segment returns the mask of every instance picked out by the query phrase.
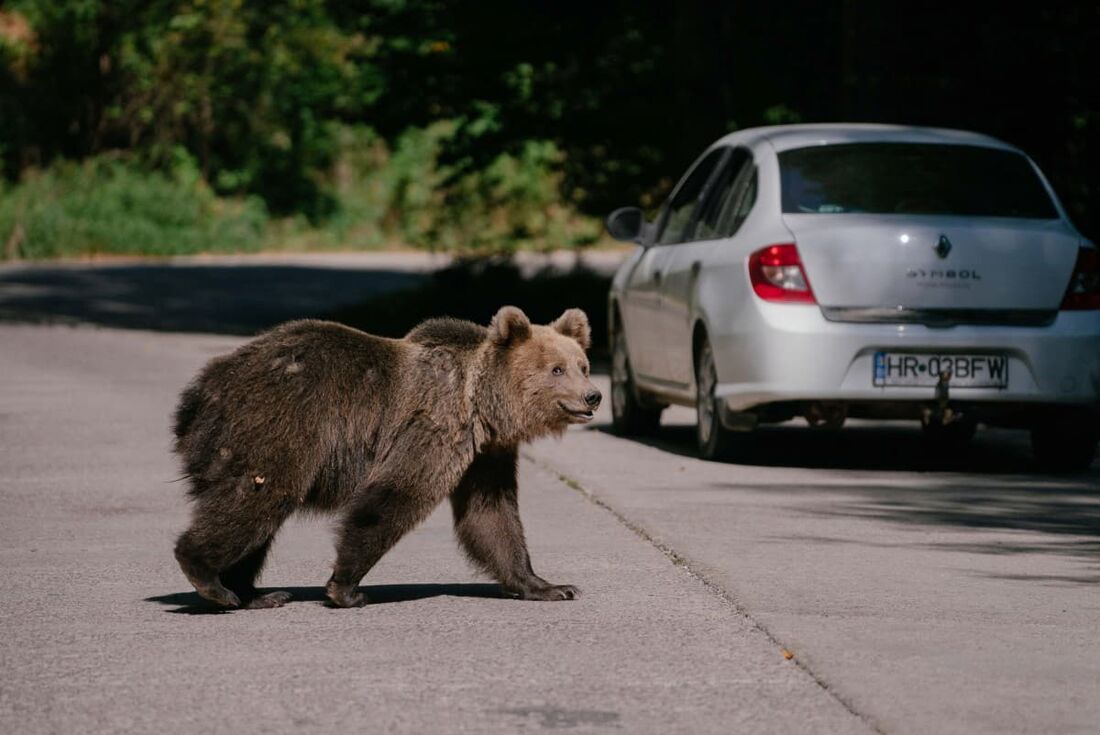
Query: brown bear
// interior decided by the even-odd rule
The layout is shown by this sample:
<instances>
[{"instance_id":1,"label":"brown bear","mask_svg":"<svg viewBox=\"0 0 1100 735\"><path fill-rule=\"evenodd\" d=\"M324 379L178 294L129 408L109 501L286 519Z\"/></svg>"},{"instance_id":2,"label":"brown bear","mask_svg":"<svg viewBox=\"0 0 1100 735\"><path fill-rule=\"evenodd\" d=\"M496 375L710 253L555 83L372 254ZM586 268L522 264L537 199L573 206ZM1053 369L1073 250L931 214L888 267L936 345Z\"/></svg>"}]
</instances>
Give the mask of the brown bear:
<instances>
[{"instance_id":1,"label":"brown bear","mask_svg":"<svg viewBox=\"0 0 1100 735\"><path fill-rule=\"evenodd\" d=\"M384 553L449 497L457 535L470 559L499 581L506 592L527 600L572 600L579 592L571 585L553 585L533 573L517 505L517 447L522 443L591 420L602 396L589 379L590 324L583 311L571 308L549 326L533 325L519 308L505 306L487 327L448 318L425 321L401 339L379 338L337 323L309 320L290 322L267 332L228 355L213 359L183 392L175 414L176 452L181 456L194 504L192 525L179 538L174 553L184 573L202 597L226 607L277 608L291 597L284 591L258 595L254 586L276 532L295 510L340 512L342 516L335 565L325 591L333 606L352 607L367 603L356 586Z\"/></svg>"}]
</instances>

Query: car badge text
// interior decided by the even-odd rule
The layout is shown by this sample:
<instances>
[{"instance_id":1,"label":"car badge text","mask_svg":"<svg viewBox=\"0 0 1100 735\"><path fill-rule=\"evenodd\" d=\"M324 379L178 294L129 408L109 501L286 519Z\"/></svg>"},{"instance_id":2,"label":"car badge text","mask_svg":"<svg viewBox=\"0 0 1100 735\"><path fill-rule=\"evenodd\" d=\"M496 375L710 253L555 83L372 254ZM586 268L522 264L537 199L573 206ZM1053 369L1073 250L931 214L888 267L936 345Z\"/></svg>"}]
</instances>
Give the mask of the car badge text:
<instances>
[{"instance_id":1,"label":"car badge text","mask_svg":"<svg viewBox=\"0 0 1100 735\"><path fill-rule=\"evenodd\" d=\"M982 279L978 271L974 269L921 269L911 268L906 271L907 278L934 280L967 280L978 281Z\"/></svg>"}]
</instances>

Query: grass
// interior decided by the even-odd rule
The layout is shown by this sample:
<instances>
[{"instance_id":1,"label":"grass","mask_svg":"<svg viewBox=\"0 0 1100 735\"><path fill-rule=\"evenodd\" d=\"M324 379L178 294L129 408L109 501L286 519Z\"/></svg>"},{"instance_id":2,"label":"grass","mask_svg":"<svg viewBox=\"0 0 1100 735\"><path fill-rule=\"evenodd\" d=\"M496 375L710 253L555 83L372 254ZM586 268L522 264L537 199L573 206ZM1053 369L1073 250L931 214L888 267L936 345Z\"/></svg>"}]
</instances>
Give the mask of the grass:
<instances>
[{"instance_id":1,"label":"grass","mask_svg":"<svg viewBox=\"0 0 1100 735\"><path fill-rule=\"evenodd\" d=\"M551 145L533 143L517 155L502 154L488 169L453 178L438 160L439 144L450 128L439 124L404 134L391 150L367 129L345 128L334 168L322 181L331 212L316 222L301 214L272 217L259 197L221 196L203 179L193 158L179 148L163 171L152 169L136 156L118 153L106 154L78 162L60 160L43 169L28 170L17 183L0 182L0 259L43 259L105 255L164 256L217 252L369 250L407 248L477 255L609 245L599 221L563 204L559 196L560 175L554 167L559 155Z\"/></svg>"},{"instance_id":2,"label":"grass","mask_svg":"<svg viewBox=\"0 0 1100 735\"><path fill-rule=\"evenodd\" d=\"M29 172L16 186L0 184L0 251L5 259L29 258L35 259L104 254L145 255L173 255L206 252L249 252L263 248L269 219L260 200L218 198L194 171L184 165L170 175L142 170L136 163L122 156L101 156L81 163L61 162L44 170Z\"/></svg>"}]
</instances>

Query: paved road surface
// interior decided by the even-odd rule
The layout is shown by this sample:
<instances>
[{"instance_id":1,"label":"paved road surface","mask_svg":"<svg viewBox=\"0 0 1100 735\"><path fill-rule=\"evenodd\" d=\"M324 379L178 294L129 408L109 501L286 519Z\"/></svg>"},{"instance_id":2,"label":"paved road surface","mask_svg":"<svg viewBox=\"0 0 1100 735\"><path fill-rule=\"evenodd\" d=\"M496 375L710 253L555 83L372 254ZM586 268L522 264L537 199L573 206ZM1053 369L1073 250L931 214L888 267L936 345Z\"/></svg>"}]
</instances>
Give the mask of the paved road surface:
<instances>
[{"instance_id":1,"label":"paved road surface","mask_svg":"<svg viewBox=\"0 0 1100 735\"><path fill-rule=\"evenodd\" d=\"M456 549L445 508L404 541L367 577L368 593L379 603L359 610L330 610L320 603L332 556L328 522L296 522L279 537L265 580L291 590L299 600L279 610L208 615L170 558L173 536L186 524L186 508L168 448L167 418L178 389L204 360L236 343L227 338L60 327L1 326L0 363L0 565L0 662L0 733L225 732L508 732L565 729L571 732L870 732L870 728L794 662L730 602L556 476L528 461L522 465L523 508L537 570L550 579L579 584L585 595L575 602L537 603L498 598L498 590L472 574Z\"/></svg>"},{"instance_id":2,"label":"paved road surface","mask_svg":"<svg viewBox=\"0 0 1100 735\"><path fill-rule=\"evenodd\" d=\"M560 443L542 442L528 453L542 466L554 468L659 546L671 550L701 577L721 590L854 710L883 731L894 733L1097 733L1100 716L1100 470L1069 478L1032 475L1027 444L1013 431L981 434L970 458L960 464L925 455L918 430L867 425L832 433L785 427L763 432L739 464L707 463L689 456L693 436L682 411L652 446L611 436L601 428L575 433Z\"/></svg>"},{"instance_id":3,"label":"paved road surface","mask_svg":"<svg viewBox=\"0 0 1100 735\"><path fill-rule=\"evenodd\" d=\"M734 464L706 463L692 457L689 415L674 410L659 438L643 443L613 437L602 424L527 449L521 471L523 507L537 569L547 577L580 585L586 594L574 603L540 604L505 600L461 561L444 510L400 544L365 581L378 604L358 611L329 611L320 602L332 555L328 521L294 521L277 543L265 582L292 589L298 600L281 610L207 615L173 564L170 543L186 521L186 507L169 446L168 418L176 393L203 361L238 344L239 338L79 327L0 325L0 502L0 732L194 732L203 729L302 733L324 730L491 732L867 732L928 733L1095 732L1100 714L1100 468L1076 477L1034 476L1023 437L1006 431L982 434L969 459L954 462L926 454L915 431L866 424L832 434L785 427L765 432ZM0 302L22 319L15 286L9 270L0 273ZM232 305L233 266L218 265L228 273L210 295ZM127 301L156 315L164 304L147 295ZM256 270L241 270L241 282L271 284ZM94 305L95 288L88 288L73 319ZM167 291L180 294L183 284L158 270ZM330 304L339 294L319 292L311 308ZM270 319L270 308L255 300L257 318ZM114 324L93 311L88 321Z\"/></svg>"}]
</instances>

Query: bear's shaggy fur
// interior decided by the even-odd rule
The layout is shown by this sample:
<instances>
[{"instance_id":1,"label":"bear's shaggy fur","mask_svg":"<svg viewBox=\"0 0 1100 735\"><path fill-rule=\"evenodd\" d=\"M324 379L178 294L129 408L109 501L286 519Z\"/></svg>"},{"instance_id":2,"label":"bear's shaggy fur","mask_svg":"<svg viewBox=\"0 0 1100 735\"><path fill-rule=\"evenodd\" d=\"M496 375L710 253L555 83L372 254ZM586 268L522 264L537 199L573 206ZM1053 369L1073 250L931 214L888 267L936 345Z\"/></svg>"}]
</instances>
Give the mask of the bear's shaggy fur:
<instances>
[{"instance_id":1,"label":"bear's shaggy fur","mask_svg":"<svg viewBox=\"0 0 1100 735\"><path fill-rule=\"evenodd\" d=\"M459 320L437 319L425 321L402 339L381 338L335 323L308 320L287 323L251 341L229 355L212 360L182 394L175 416L176 448L189 478L194 522L178 539L174 553L185 575L203 597L226 607L276 607L290 599L285 591L258 595L254 586L274 536L288 516L299 509L342 513L335 566L325 592L336 607L360 606L367 601L355 588L380 557L445 499L451 499L457 536L471 559L500 582L506 591L525 599L572 599L578 592L573 586L550 584L532 572L517 505L517 445L590 419L601 397L588 378L589 323L583 311L571 308L549 326L533 325L516 307L503 307L487 328Z\"/></svg>"}]
</instances>

